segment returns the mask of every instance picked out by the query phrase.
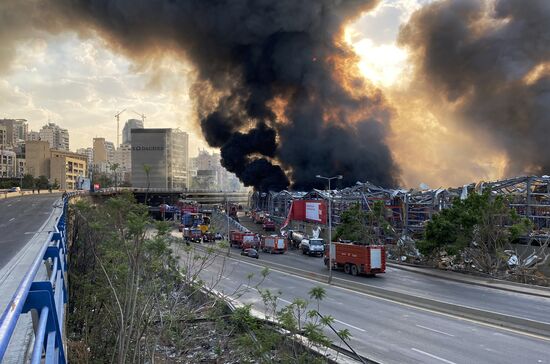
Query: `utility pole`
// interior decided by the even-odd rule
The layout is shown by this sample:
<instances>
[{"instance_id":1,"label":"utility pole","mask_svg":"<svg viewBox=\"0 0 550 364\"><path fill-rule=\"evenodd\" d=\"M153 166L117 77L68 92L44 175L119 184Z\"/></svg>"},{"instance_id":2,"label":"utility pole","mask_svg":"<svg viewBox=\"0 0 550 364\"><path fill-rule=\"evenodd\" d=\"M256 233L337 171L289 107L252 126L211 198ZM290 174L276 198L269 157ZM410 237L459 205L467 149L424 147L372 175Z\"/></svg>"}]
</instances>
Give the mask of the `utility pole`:
<instances>
[{"instance_id":1,"label":"utility pole","mask_svg":"<svg viewBox=\"0 0 550 364\"><path fill-rule=\"evenodd\" d=\"M331 203L332 198L331 195L331 179L337 179L341 180L343 177L342 175L338 175L333 177L324 177L320 175L315 176L321 179L326 179L328 182L328 222L329 244L329 256L328 265L329 271L328 284L331 284L332 278L332 267L333 263L332 262L333 258L332 239L332 225L331 216L332 212Z\"/></svg>"},{"instance_id":2,"label":"utility pole","mask_svg":"<svg viewBox=\"0 0 550 364\"><path fill-rule=\"evenodd\" d=\"M230 225L228 205L228 199L226 191L224 194L225 196L226 205L225 209L227 222L227 237L228 249L227 256L230 256L231 247L230 238Z\"/></svg>"}]
</instances>

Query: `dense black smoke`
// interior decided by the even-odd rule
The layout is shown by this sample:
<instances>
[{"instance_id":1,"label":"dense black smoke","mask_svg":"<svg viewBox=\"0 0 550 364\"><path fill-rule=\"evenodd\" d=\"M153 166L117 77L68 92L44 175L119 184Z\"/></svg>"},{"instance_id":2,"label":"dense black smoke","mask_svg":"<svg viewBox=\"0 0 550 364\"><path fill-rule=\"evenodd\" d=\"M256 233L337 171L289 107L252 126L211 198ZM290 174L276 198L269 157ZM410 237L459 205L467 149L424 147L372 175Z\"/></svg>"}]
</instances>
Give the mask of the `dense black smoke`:
<instances>
[{"instance_id":1,"label":"dense black smoke","mask_svg":"<svg viewBox=\"0 0 550 364\"><path fill-rule=\"evenodd\" d=\"M423 80L454 105L471 131L490 135L498 145L505 149L509 159L507 174L530 173L542 174L550 172L550 154L547 149L550 138L550 0L498 0L494 2L474 0L448 0L434 3L423 8L413 15L409 23L401 29L400 42L410 48L418 68L418 80Z\"/></svg>"},{"instance_id":2,"label":"dense black smoke","mask_svg":"<svg viewBox=\"0 0 550 364\"><path fill-rule=\"evenodd\" d=\"M366 87L360 79L347 80L352 89L346 89L336 74L339 60L352 60L354 56L346 46L340 43L338 36L346 22L375 6L375 0L149 0L51 0L50 4L75 27L82 29L94 29L116 47L136 57L167 51L180 53L196 66L199 85L192 88L198 105L211 105L209 109L198 108L203 133L209 145L221 148L222 164L246 184L262 190L287 188L290 180L294 187L304 189L325 184L314 175L344 175L343 186L366 180L386 186L396 185L397 168L385 143L389 117L381 98L353 92ZM278 101L285 106L279 113L274 108Z\"/></svg>"}]
</instances>

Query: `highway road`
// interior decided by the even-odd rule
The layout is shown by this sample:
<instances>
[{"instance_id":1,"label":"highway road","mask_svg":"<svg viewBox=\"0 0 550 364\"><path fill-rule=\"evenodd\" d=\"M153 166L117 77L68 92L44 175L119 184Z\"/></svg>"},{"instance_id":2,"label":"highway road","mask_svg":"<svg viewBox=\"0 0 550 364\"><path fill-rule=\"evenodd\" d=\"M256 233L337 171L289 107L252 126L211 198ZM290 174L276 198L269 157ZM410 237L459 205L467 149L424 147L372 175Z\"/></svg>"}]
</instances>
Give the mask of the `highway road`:
<instances>
[{"instance_id":1,"label":"highway road","mask_svg":"<svg viewBox=\"0 0 550 364\"><path fill-rule=\"evenodd\" d=\"M543 297L534 296L487 287L473 285L420 274L395 268L388 267L386 273L378 275L374 278L361 276L355 277L339 271L333 271L334 276L346 279L363 284L436 300L442 301L533 320L550 323L550 299ZM292 250L282 255L263 253L260 259L301 269L321 275L328 275L328 269L324 266L322 257L304 256L300 251ZM250 224L246 217L241 217L241 222L253 231L254 226Z\"/></svg>"},{"instance_id":2,"label":"highway road","mask_svg":"<svg viewBox=\"0 0 550 364\"><path fill-rule=\"evenodd\" d=\"M53 194L46 193L38 195L30 195L18 197L4 198L0 199L0 269L2 269L27 243L45 222L52 212L52 205L60 198L60 194Z\"/></svg>"},{"instance_id":3,"label":"highway road","mask_svg":"<svg viewBox=\"0 0 550 364\"><path fill-rule=\"evenodd\" d=\"M320 313L332 315L336 320L335 325L337 329L348 329L353 336L350 343L360 354L382 363L496 363L550 363L550 340L535 336L445 315L435 312L393 302L351 290L328 285L272 269L260 288L276 292L281 291L279 302L281 308L297 298L309 299L307 293L312 287L323 286L327 292L327 297L321 302ZM257 265L255 259L237 257L233 258L218 257L201 273L201 277L217 290L233 297L240 302L252 304L255 309L261 312L266 309L254 285L261 280L261 266ZM251 272L254 276L250 281L248 277ZM332 335L333 340L337 343L337 338ZM264 259L265 254L259 259Z\"/></svg>"}]
</instances>

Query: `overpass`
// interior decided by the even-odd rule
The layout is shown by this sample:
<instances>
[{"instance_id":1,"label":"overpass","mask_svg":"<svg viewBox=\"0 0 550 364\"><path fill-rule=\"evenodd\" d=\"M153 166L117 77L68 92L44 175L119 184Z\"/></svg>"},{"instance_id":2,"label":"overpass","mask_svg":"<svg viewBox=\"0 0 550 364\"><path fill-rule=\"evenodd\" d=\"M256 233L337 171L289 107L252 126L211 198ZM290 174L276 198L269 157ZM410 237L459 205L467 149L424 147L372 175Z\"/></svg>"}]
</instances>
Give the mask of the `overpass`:
<instances>
[{"instance_id":1,"label":"overpass","mask_svg":"<svg viewBox=\"0 0 550 364\"><path fill-rule=\"evenodd\" d=\"M172 206L180 200L191 200L203 204L209 205L222 204L227 202L247 205L250 197L250 192L222 191L188 190L161 188L144 188L121 187L104 189L96 192L99 195L111 195L119 193L123 191L131 191L139 202L144 203L146 198L149 206L155 207L164 203Z\"/></svg>"},{"instance_id":2,"label":"overpass","mask_svg":"<svg viewBox=\"0 0 550 364\"><path fill-rule=\"evenodd\" d=\"M2 232L0 243L2 254L0 261L0 285L2 294L0 296L0 362L11 363L66 363L66 355L64 343L65 305L67 303L66 258L67 253L65 220L68 199L76 193L71 193L63 200L60 194L48 194L15 197L0 200L0 225Z\"/></svg>"}]
</instances>

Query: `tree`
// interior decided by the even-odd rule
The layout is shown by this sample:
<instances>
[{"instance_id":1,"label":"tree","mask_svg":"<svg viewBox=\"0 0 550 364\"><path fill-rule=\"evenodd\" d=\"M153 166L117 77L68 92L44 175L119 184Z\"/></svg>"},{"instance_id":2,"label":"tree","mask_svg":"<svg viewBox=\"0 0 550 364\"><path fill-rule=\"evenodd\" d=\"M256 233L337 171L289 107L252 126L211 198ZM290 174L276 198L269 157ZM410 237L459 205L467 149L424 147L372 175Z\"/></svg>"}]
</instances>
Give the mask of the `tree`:
<instances>
[{"instance_id":1,"label":"tree","mask_svg":"<svg viewBox=\"0 0 550 364\"><path fill-rule=\"evenodd\" d=\"M35 184L38 189L44 189L48 188L49 184L48 178L46 176L42 175L35 179Z\"/></svg>"},{"instance_id":2,"label":"tree","mask_svg":"<svg viewBox=\"0 0 550 364\"><path fill-rule=\"evenodd\" d=\"M466 200L455 199L451 208L445 210L433 216L432 220L428 222L423 239L417 243L418 250L425 255L432 255L439 251L444 250L451 255L455 255L460 252L466 253L467 261L471 259L476 269L490 274L494 274L505 266L506 262L504 251L513 240L528 232L532 228L529 219L520 218L514 209L510 208L508 201L504 196L492 196L488 191L482 194L470 194Z\"/></svg>"},{"instance_id":3,"label":"tree","mask_svg":"<svg viewBox=\"0 0 550 364\"><path fill-rule=\"evenodd\" d=\"M34 177L30 174L25 174L22 181L23 183L23 187L21 188L29 189L34 188Z\"/></svg>"},{"instance_id":4,"label":"tree","mask_svg":"<svg viewBox=\"0 0 550 364\"><path fill-rule=\"evenodd\" d=\"M348 240L354 242L358 242L366 244L383 244L383 237L393 233L390 225L385 218L385 213L386 209L382 201L376 201L368 212L363 210L360 204L354 204L341 214L340 224L337 228L335 239Z\"/></svg>"},{"instance_id":5,"label":"tree","mask_svg":"<svg viewBox=\"0 0 550 364\"><path fill-rule=\"evenodd\" d=\"M114 163L109 166L109 167L114 176L114 181L115 190L117 189L118 183L118 175L117 171L119 167L119 165L118 163Z\"/></svg>"}]
</instances>

